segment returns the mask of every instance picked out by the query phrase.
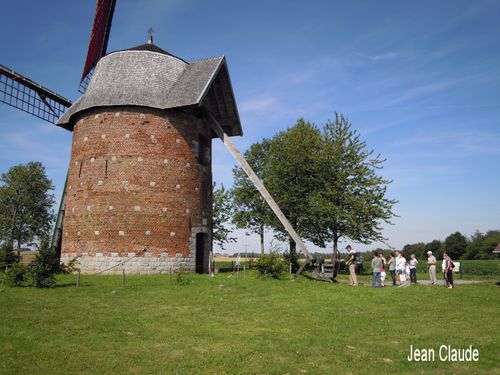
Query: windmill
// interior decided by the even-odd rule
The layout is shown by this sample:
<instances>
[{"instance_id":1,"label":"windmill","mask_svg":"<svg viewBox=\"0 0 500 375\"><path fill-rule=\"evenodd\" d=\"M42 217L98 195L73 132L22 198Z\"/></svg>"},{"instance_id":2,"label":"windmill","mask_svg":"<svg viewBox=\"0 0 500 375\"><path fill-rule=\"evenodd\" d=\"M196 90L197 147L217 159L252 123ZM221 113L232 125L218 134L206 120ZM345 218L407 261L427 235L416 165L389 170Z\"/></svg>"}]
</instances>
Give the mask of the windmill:
<instances>
[{"instance_id":1,"label":"windmill","mask_svg":"<svg viewBox=\"0 0 500 375\"><path fill-rule=\"evenodd\" d=\"M146 44L105 55L116 0L98 0L86 59L80 82L81 97L74 103L58 94L3 66L0 71L0 101L73 132L73 147L70 166L55 226L51 246L59 252L62 260L69 261L71 257L80 256L87 272L100 271L129 262L133 272L162 272L167 267L185 267L202 273L208 270L208 254L211 250L211 138L220 138L256 187L308 260L310 255L306 247L260 180L229 138L242 132L225 56L188 62L153 45L152 28Z\"/></svg>"}]
</instances>

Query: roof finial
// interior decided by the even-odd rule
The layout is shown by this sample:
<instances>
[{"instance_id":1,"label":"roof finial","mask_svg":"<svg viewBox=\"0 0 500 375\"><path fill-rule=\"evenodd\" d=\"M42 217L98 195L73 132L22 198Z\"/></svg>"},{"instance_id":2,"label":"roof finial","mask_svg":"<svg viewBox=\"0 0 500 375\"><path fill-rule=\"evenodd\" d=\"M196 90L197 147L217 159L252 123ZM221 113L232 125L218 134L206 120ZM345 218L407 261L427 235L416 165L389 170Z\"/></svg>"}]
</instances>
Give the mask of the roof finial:
<instances>
[{"instance_id":1,"label":"roof finial","mask_svg":"<svg viewBox=\"0 0 500 375\"><path fill-rule=\"evenodd\" d=\"M154 29L151 27L147 30L148 36L147 44L153 44L153 37Z\"/></svg>"}]
</instances>

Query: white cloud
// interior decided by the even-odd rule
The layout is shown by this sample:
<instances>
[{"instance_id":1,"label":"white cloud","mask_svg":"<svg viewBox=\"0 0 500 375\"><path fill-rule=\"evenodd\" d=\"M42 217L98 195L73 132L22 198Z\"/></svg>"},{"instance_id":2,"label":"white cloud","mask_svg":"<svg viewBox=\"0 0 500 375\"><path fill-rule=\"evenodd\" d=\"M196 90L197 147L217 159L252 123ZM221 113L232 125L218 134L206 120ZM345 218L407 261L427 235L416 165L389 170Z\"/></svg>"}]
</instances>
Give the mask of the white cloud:
<instances>
[{"instance_id":1,"label":"white cloud","mask_svg":"<svg viewBox=\"0 0 500 375\"><path fill-rule=\"evenodd\" d=\"M359 56L365 59L367 59L373 62L377 62L387 60L393 59L397 58L401 56L401 53L392 51L389 52L372 55L368 55L360 52L356 53Z\"/></svg>"},{"instance_id":2,"label":"white cloud","mask_svg":"<svg viewBox=\"0 0 500 375\"><path fill-rule=\"evenodd\" d=\"M281 110L282 108L277 99L273 97L259 96L251 97L247 99L240 102L239 107L240 112L244 113L247 112L253 113L251 112L273 112L277 110Z\"/></svg>"},{"instance_id":3,"label":"white cloud","mask_svg":"<svg viewBox=\"0 0 500 375\"><path fill-rule=\"evenodd\" d=\"M448 81L438 81L430 83L421 84L413 87L404 91L399 95L394 98L387 103L387 105L393 105L401 103L410 101L424 96L428 96L436 93L444 91L448 89L453 86L457 82L450 80Z\"/></svg>"}]
</instances>

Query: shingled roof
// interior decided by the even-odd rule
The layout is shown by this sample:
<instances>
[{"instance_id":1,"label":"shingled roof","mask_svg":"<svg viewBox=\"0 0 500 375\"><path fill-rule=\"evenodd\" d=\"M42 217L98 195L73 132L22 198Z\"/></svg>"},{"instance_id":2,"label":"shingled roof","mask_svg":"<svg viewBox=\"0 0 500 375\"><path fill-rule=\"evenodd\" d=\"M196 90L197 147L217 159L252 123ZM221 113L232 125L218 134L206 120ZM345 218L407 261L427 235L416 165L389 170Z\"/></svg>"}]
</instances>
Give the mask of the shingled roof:
<instances>
[{"instance_id":1,"label":"shingled roof","mask_svg":"<svg viewBox=\"0 0 500 375\"><path fill-rule=\"evenodd\" d=\"M60 118L56 125L72 130L74 126L74 119L77 114L88 109L100 107L132 105L163 109L168 109L203 106L215 117L229 135L242 135L242 129L232 88L226 61L224 56L189 62L189 63L171 54L152 44L145 44L127 50L114 52L103 57L96 66L87 90Z\"/></svg>"}]
</instances>

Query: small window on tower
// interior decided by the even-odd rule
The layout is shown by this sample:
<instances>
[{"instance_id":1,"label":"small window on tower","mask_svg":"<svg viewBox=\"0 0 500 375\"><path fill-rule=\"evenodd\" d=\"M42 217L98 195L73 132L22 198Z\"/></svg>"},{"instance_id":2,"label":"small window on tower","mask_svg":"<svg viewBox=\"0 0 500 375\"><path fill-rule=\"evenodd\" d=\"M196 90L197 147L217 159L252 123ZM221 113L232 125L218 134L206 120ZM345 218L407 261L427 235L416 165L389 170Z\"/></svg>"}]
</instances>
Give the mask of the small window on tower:
<instances>
[{"instance_id":1,"label":"small window on tower","mask_svg":"<svg viewBox=\"0 0 500 375\"><path fill-rule=\"evenodd\" d=\"M210 160L210 154L209 143L207 138L201 135L199 137L198 161L200 165L205 165L209 164Z\"/></svg>"}]
</instances>

